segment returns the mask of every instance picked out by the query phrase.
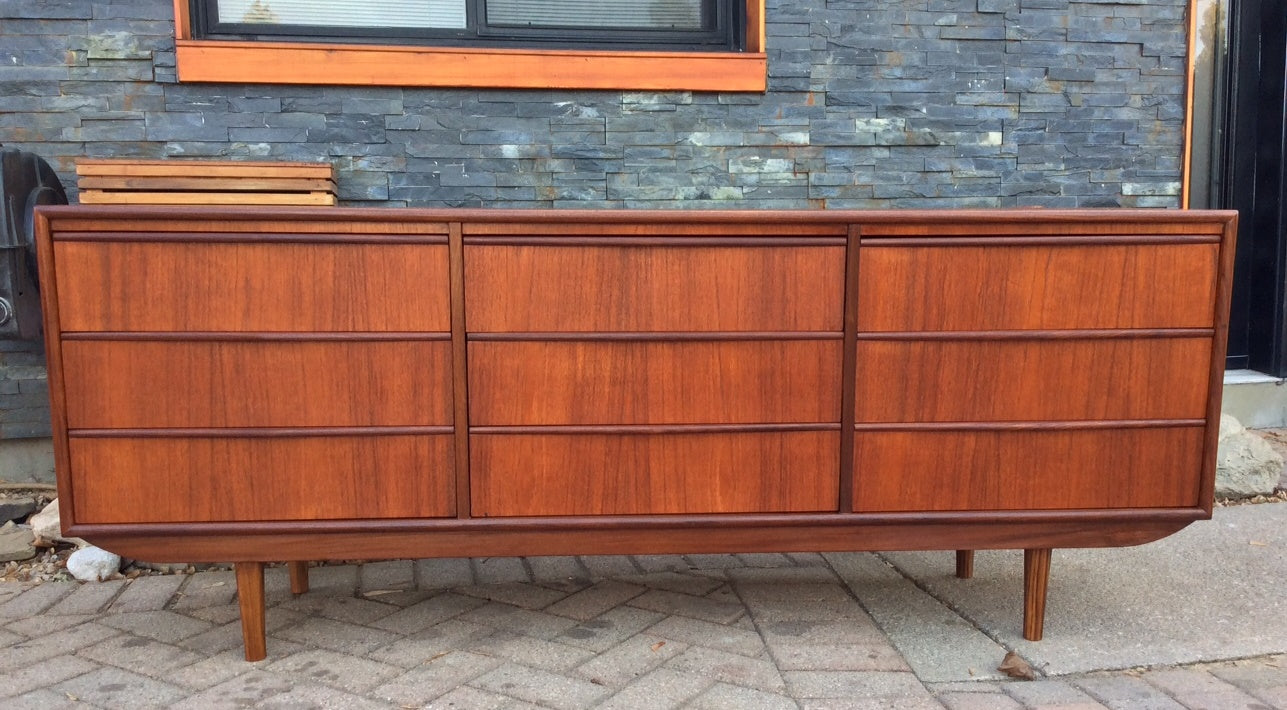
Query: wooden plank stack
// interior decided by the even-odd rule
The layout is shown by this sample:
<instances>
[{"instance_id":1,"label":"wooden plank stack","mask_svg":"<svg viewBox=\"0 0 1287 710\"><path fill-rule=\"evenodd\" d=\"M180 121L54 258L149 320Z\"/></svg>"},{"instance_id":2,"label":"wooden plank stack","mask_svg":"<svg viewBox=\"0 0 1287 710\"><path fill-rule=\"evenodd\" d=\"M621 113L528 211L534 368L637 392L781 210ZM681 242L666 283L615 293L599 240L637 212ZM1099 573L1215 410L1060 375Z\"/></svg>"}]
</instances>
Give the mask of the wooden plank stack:
<instances>
[{"instance_id":1,"label":"wooden plank stack","mask_svg":"<svg viewBox=\"0 0 1287 710\"><path fill-rule=\"evenodd\" d=\"M189 205L265 205L332 206L337 203L334 168L328 163L208 160L84 159L77 163L79 201L83 204Z\"/></svg>"}]
</instances>

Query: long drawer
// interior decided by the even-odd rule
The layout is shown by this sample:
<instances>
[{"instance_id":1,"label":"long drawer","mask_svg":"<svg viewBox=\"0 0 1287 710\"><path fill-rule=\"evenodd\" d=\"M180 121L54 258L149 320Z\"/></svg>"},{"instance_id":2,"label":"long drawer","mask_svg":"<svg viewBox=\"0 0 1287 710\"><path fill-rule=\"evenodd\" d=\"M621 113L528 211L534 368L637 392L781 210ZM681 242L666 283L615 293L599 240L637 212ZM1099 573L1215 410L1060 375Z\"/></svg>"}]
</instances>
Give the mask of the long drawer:
<instances>
[{"instance_id":1,"label":"long drawer","mask_svg":"<svg viewBox=\"0 0 1287 710\"><path fill-rule=\"evenodd\" d=\"M66 340L63 345L68 397L67 420L70 428L333 427L451 425L451 348L448 341L339 342L107 341Z\"/></svg>"},{"instance_id":2,"label":"long drawer","mask_svg":"<svg viewBox=\"0 0 1287 710\"><path fill-rule=\"evenodd\" d=\"M466 321L472 332L841 331L843 315L844 247L838 246L581 246L467 245L465 249Z\"/></svg>"},{"instance_id":3,"label":"long drawer","mask_svg":"<svg viewBox=\"0 0 1287 710\"><path fill-rule=\"evenodd\" d=\"M835 431L630 434L475 434L470 437L472 514L478 516L610 515L836 511L838 503L839 432Z\"/></svg>"},{"instance_id":4,"label":"long drawer","mask_svg":"<svg viewBox=\"0 0 1287 710\"><path fill-rule=\"evenodd\" d=\"M81 523L134 523L360 519L435 517L454 515L453 441L449 434L428 435L350 436L152 437L72 437L69 443L76 522Z\"/></svg>"},{"instance_id":5,"label":"long drawer","mask_svg":"<svg viewBox=\"0 0 1287 710\"><path fill-rule=\"evenodd\" d=\"M473 425L643 424L838 422L840 413L841 340L807 340L663 342L472 342L469 347L470 420Z\"/></svg>"},{"instance_id":6,"label":"long drawer","mask_svg":"<svg viewBox=\"0 0 1287 710\"><path fill-rule=\"evenodd\" d=\"M447 245L410 244L263 243L102 241L61 241L53 245L62 331L369 332L444 332L450 330Z\"/></svg>"}]
</instances>

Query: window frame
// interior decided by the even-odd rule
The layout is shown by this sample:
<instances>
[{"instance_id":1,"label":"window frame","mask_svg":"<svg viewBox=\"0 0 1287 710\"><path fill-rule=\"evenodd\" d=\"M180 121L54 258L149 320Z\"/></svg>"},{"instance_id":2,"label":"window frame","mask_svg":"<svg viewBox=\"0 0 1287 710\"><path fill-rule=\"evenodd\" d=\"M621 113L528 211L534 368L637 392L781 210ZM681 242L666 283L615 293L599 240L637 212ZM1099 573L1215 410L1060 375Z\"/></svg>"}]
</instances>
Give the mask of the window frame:
<instances>
[{"instance_id":1,"label":"window frame","mask_svg":"<svg viewBox=\"0 0 1287 710\"><path fill-rule=\"evenodd\" d=\"M454 46L338 41L317 42L194 38L191 0L174 0L177 74L181 82L531 89L602 89L656 91L683 90L761 92L766 90L767 58L764 49L764 0L745 0L745 19L743 51L675 51L623 48L566 49L541 46Z\"/></svg>"},{"instance_id":2,"label":"window frame","mask_svg":"<svg viewBox=\"0 0 1287 710\"><path fill-rule=\"evenodd\" d=\"M740 51L743 41L745 3L737 0L699 0L711 22L709 27L683 30L656 28L625 29L615 28L541 26L529 27L489 23L486 19L486 0L459 0L465 7L469 25L462 28L405 28L370 26L325 26L291 25L269 26L240 22L219 22L217 15L220 0L190 0L193 10L193 36L200 39L258 41L322 41L327 43L400 44L446 47L515 47L594 50L623 48L647 51Z\"/></svg>"}]
</instances>

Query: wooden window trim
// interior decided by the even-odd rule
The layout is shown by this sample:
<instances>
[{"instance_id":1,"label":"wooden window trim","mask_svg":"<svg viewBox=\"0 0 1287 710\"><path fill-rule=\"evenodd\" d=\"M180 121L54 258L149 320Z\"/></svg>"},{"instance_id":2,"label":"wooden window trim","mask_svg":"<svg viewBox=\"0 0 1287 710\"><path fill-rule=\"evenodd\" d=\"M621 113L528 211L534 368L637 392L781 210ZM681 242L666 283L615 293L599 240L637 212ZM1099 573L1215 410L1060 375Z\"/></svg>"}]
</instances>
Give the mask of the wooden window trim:
<instances>
[{"instance_id":1,"label":"wooden window trim","mask_svg":"<svg viewBox=\"0 0 1287 710\"><path fill-rule=\"evenodd\" d=\"M180 82L251 83L529 89L604 89L658 91L683 90L765 92L768 60L765 51L764 0L747 0L747 52L685 52L460 48L320 43L219 41L192 39L188 0L174 0L177 69Z\"/></svg>"}]
</instances>

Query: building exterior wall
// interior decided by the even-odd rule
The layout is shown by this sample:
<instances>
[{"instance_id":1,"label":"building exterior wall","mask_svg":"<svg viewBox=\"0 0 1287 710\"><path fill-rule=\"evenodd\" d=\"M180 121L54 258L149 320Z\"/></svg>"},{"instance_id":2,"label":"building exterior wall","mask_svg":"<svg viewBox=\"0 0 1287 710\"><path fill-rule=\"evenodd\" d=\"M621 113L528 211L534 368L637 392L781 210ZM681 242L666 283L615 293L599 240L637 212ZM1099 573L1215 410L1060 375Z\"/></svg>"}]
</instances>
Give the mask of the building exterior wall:
<instances>
[{"instance_id":1,"label":"building exterior wall","mask_svg":"<svg viewBox=\"0 0 1287 710\"><path fill-rule=\"evenodd\" d=\"M746 208L1177 207L1179 202L1183 141L1187 0L767 0L768 91L764 94L675 92L447 90L365 87L181 84L175 80L171 0L0 0L0 143L35 152L53 163L74 201L74 165L77 157L214 157L330 161L336 165L340 198L348 205L615 208ZM39 435L45 428L9 425L7 415L29 409L39 349L6 343L0 362L0 437Z\"/></svg>"}]
</instances>

